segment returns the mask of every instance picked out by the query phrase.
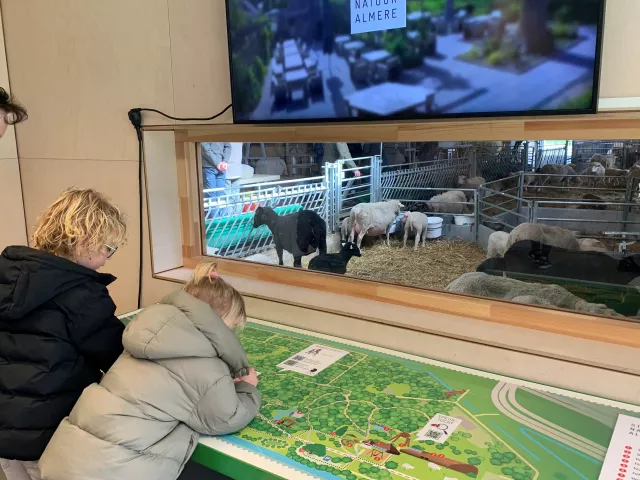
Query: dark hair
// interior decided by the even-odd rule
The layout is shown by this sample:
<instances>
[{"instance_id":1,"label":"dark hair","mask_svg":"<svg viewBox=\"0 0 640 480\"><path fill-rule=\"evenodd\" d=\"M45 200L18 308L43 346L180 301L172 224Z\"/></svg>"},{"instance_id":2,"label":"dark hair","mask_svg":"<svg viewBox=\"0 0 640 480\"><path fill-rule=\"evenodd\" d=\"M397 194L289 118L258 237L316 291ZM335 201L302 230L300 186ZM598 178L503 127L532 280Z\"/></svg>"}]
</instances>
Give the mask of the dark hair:
<instances>
[{"instance_id":1,"label":"dark hair","mask_svg":"<svg viewBox=\"0 0 640 480\"><path fill-rule=\"evenodd\" d=\"M13 98L13 96L9 95L4 88L0 87L0 110L6 114L5 119L6 123L10 125L14 125L24 121L28 118L26 109Z\"/></svg>"}]
</instances>

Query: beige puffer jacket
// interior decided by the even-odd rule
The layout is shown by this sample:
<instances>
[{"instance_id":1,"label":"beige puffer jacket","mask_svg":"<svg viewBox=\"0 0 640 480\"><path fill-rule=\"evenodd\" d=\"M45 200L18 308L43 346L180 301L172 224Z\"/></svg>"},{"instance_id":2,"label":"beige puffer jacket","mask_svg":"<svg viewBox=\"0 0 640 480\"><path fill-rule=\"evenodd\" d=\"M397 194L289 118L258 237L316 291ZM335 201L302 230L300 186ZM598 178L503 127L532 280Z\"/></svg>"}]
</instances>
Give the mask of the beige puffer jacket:
<instances>
[{"instance_id":1,"label":"beige puffer jacket","mask_svg":"<svg viewBox=\"0 0 640 480\"><path fill-rule=\"evenodd\" d=\"M41 459L40 466L43 480L173 480L177 478L198 443L199 435L220 435L234 432L246 426L258 413L261 396L256 388L244 382L233 383L233 378L247 375L249 366L246 355L238 339L208 305L182 291L168 296L159 304L148 307L129 324L123 336L124 352L99 384L93 384L84 391L69 417L62 421Z\"/></svg>"}]
</instances>

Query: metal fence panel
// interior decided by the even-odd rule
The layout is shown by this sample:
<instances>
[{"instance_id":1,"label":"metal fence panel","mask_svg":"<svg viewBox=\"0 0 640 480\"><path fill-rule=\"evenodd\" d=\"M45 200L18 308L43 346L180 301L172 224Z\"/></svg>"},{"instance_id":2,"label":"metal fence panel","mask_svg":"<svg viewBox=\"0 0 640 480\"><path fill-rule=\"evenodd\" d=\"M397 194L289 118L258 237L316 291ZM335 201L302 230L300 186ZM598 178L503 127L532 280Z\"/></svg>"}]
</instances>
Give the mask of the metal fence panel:
<instances>
[{"instance_id":1,"label":"metal fence panel","mask_svg":"<svg viewBox=\"0 0 640 480\"><path fill-rule=\"evenodd\" d=\"M418 190L428 188L457 188L456 182L459 175L469 175L470 167L469 159L465 157L459 157L432 161L382 167L381 180L381 201L392 199L401 198L408 200L425 201L442 192ZM410 188L417 189L412 191Z\"/></svg>"},{"instance_id":2,"label":"metal fence panel","mask_svg":"<svg viewBox=\"0 0 640 480\"><path fill-rule=\"evenodd\" d=\"M220 197L205 200L205 236L208 253L213 253L220 256L242 258L271 248L273 244L271 234L267 227L253 228L253 213L258 206L269 206L281 215L293 213L303 209L314 211L326 220L329 216L326 178L317 177L303 180L286 181L252 185L228 189ZM205 194L215 194L216 190L206 190Z\"/></svg>"}]
</instances>

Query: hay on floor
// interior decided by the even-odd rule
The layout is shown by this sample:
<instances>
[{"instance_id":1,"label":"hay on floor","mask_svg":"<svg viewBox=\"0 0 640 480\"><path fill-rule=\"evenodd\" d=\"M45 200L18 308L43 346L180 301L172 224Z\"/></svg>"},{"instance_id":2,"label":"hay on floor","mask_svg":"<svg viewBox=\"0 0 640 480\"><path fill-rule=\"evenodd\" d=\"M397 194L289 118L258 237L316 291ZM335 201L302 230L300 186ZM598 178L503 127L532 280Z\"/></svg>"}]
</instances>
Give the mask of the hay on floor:
<instances>
[{"instance_id":1,"label":"hay on floor","mask_svg":"<svg viewBox=\"0 0 640 480\"><path fill-rule=\"evenodd\" d=\"M445 240L427 241L425 249L420 246L416 252L413 248L413 240L409 241L406 249L402 248L402 241L392 240L389 248L381 242L365 250L360 258L353 258L350 262L348 268L348 276L368 279L424 288L441 290L463 274L476 271L477 266L486 259L486 254L479 245L460 240Z\"/></svg>"}]
</instances>

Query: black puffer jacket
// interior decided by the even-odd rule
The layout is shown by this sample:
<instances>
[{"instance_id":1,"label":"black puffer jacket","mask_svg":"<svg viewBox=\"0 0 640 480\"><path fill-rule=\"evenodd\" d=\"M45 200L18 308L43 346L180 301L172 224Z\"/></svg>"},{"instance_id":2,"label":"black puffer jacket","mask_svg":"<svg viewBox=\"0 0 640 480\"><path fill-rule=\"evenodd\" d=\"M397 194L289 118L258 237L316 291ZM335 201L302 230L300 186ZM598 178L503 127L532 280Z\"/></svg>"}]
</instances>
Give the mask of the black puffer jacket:
<instances>
[{"instance_id":1,"label":"black puffer jacket","mask_svg":"<svg viewBox=\"0 0 640 480\"><path fill-rule=\"evenodd\" d=\"M26 247L8 247L0 257L0 457L28 461L38 460L61 420L68 415L85 387L101 379L101 370L106 372L122 351L123 324L114 316L115 307L106 287L115 280L113 276L96 272L59 257Z\"/></svg>"}]
</instances>

